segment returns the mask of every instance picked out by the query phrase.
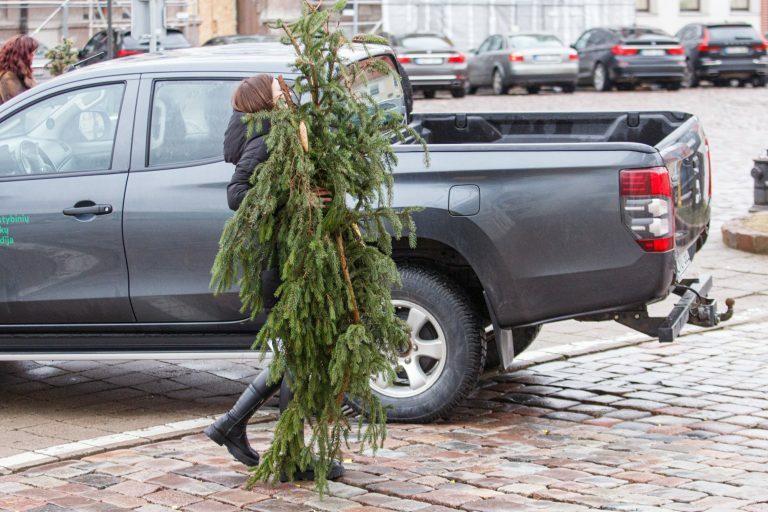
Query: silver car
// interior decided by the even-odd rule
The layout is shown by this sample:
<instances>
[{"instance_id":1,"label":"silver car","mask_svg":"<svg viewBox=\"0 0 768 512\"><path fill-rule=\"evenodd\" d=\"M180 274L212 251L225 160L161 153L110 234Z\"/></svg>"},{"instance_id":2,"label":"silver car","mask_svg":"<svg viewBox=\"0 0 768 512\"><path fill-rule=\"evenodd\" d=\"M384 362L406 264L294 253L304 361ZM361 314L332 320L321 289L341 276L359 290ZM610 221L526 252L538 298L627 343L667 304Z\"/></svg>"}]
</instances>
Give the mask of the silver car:
<instances>
[{"instance_id":1,"label":"silver car","mask_svg":"<svg viewBox=\"0 0 768 512\"><path fill-rule=\"evenodd\" d=\"M524 86L530 94L537 94L543 86L560 86L564 92L575 92L578 69L578 53L553 35L538 33L506 35L497 34L488 37L477 50L472 50L467 69L469 93L473 94L481 87L491 86L496 94L506 94L512 86Z\"/></svg>"},{"instance_id":2,"label":"silver car","mask_svg":"<svg viewBox=\"0 0 768 512\"><path fill-rule=\"evenodd\" d=\"M390 35L389 39L397 54L400 62L406 72L415 91L422 91L426 98L433 98L437 90L449 90L454 97L463 97L466 92L466 56L454 48L452 41L442 34L432 33L412 33L398 36Z\"/></svg>"}]
</instances>

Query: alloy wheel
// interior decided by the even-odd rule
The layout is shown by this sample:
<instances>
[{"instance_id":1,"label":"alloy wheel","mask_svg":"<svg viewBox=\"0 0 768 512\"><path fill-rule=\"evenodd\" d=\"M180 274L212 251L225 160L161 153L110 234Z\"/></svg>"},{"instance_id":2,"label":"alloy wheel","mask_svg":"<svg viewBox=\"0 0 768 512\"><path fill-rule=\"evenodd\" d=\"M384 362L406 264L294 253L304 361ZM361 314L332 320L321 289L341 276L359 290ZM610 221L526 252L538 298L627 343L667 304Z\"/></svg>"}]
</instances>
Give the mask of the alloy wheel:
<instances>
[{"instance_id":1,"label":"alloy wheel","mask_svg":"<svg viewBox=\"0 0 768 512\"><path fill-rule=\"evenodd\" d=\"M433 315L422 306L408 301L400 300L392 300L397 315L407 323L411 331L410 346L403 349L398 357L395 367L396 378L390 383L382 374L371 380L371 388L382 395L393 398L407 398L423 393L435 384L442 374L445 367L447 356L447 345L444 331Z\"/></svg>"}]
</instances>

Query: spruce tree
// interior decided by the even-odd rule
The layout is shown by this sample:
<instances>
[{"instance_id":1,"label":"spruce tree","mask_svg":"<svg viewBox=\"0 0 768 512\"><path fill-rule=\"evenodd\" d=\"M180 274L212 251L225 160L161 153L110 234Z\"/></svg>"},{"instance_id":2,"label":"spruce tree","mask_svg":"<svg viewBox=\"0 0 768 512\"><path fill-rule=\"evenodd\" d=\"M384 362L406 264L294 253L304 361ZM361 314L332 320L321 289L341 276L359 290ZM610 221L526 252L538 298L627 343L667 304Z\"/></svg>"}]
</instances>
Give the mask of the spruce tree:
<instances>
[{"instance_id":1,"label":"spruce tree","mask_svg":"<svg viewBox=\"0 0 768 512\"><path fill-rule=\"evenodd\" d=\"M289 371L295 397L276 423L273 442L249 481L276 481L282 472L290 476L313 464L319 491L327 490L326 473L348 442L352 426L342 407L346 396L356 401L366 412L366 420L359 418L357 435L362 447L381 447L386 434L386 412L370 388L370 377L382 374L394 379L393 367L398 350L409 343L409 327L395 315L389 290L399 284L399 274L391 256L393 235L399 238L407 230L411 245L415 245L415 229L410 208L392 209L393 165L397 162L390 143L410 137L421 140L416 133L405 126L401 115L383 108L366 92L366 73L386 73L399 80L391 67L377 57L353 63L344 59L345 49L362 46L370 55L371 45L386 42L372 35L356 36L350 43L335 21L346 3L342 0L326 11L304 3L302 17L294 23L277 22L296 53L293 94L280 76L284 97L275 110L243 116L250 134L267 122L272 126L266 138L269 160L257 166L251 180L252 186L235 215L226 224L212 272L212 285L218 294L239 283L242 308L254 318L262 311L260 270L278 267L282 281L276 295L278 301L254 341L254 350L273 349L274 357L270 367L274 381ZM317 189L330 190L333 202L324 206ZM311 432L305 441L304 424Z\"/></svg>"}]
</instances>

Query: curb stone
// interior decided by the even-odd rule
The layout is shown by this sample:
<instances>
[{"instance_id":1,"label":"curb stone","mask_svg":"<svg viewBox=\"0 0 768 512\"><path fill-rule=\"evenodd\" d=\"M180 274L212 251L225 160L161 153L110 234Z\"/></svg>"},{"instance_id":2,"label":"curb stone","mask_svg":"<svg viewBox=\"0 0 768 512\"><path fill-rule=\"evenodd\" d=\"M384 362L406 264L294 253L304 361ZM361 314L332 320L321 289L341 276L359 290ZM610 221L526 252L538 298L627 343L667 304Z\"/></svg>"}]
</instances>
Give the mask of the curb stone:
<instances>
[{"instance_id":1,"label":"curb stone","mask_svg":"<svg viewBox=\"0 0 768 512\"><path fill-rule=\"evenodd\" d=\"M768 254L768 212L757 212L745 217L732 220L724 224L721 229L724 243L729 247L739 250L759 254Z\"/></svg>"}]
</instances>

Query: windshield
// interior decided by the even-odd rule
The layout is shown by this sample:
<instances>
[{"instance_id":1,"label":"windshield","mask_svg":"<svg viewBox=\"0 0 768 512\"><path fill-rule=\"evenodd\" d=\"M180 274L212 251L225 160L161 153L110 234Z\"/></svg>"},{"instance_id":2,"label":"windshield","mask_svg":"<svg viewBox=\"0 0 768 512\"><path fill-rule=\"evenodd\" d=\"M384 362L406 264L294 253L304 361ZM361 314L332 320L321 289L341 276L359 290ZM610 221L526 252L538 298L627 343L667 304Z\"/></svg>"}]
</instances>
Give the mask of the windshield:
<instances>
[{"instance_id":1,"label":"windshield","mask_svg":"<svg viewBox=\"0 0 768 512\"><path fill-rule=\"evenodd\" d=\"M415 35L413 36L405 36L400 41L400 46L407 49L430 50L446 50L451 49L452 45L450 41L444 38L437 36L423 36Z\"/></svg>"},{"instance_id":2,"label":"windshield","mask_svg":"<svg viewBox=\"0 0 768 512\"><path fill-rule=\"evenodd\" d=\"M760 40L760 36L754 28L750 26L717 26L709 28L710 38L714 40Z\"/></svg>"},{"instance_id":3,"label":"windshield","mask_svg":"<svg viewBox=\"0 0 768 512\"><path fill-rule=\"evenodd\" d=\"M565 45L556 37L549 35L540 35L532 34L530 35L518 35L509 37L509 41L510 45L516 48L552 47L561 47Z\"/></svg>"}]
</instances>

